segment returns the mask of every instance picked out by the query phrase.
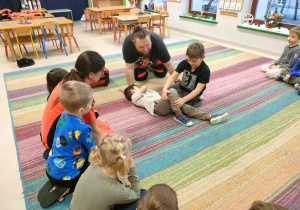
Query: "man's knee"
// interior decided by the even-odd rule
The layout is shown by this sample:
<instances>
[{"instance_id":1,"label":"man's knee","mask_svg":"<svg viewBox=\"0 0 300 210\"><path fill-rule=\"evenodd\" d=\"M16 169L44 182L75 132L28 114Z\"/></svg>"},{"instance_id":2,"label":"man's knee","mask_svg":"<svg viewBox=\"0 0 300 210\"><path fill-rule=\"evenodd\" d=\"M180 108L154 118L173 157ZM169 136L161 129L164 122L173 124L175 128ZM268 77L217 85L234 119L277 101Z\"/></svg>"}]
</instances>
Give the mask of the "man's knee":
<instances>
[{"instance_id":1,"label":"man's knee","mask_svg":"<svg viewBox=\"0 0 300 210\"><path fill-rule=\"evenodd\" d=\"M168 71L167 71L166 67L162 64L158 65L154 67L153 66L154 73L157 77L161 78L165 77Z\"/></svg>"},{"instance_id":2,"label":"man's knee","mask_svg":"<svg viewBox=\"0 0 300 210\"><path fill-rule=\"evenodd\" d=\"M143 81L147 79L148 75L148 71L146 68L144 71L138 70L140 69L135 69L134 72L134 76L136 81Z\"/></svg>"}]
</instances>

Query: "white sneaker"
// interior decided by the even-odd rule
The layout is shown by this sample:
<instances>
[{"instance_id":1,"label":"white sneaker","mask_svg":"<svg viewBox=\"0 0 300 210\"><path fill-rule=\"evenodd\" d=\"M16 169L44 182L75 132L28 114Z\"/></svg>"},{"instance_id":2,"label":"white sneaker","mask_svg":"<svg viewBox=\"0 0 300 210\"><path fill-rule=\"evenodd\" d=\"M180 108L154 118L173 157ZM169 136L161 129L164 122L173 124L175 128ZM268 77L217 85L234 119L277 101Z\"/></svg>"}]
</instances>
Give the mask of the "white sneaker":
<instances>
[{"instance_id":1,"label":"white sneaker","mask_svg":"<svg viewBox=\"0 0 300 210\"><path fill-rule=\"evenodd\" d=\"M298 89L299 86L297 82L294 86L295 89Z\"/></svg>"},{"instance_id":2,"label":"white sneaker","mask_svg":"<svg viewBox=\"0 0 300 210\"><path fill-rule=\"evenodd\" d=\"M199 95L199 99L200 101L204 100L204 98L202 94L200 97Z\"/></svg>"}]
</instances>

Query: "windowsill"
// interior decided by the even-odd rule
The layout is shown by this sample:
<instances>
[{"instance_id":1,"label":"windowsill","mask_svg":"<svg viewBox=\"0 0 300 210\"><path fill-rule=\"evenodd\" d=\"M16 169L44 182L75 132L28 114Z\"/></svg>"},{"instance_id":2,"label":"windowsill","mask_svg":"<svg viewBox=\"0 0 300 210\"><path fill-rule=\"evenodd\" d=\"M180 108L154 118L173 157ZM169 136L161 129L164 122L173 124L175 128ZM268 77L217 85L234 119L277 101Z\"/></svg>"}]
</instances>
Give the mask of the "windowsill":
<instances>
[{"instance_id":1,"label":"windowsill","mask_svg":"<svg viewBox=\"0 0 300 210\"><path fill-rule=\"evenodd\" d=\"M241 24L236 26L239 28L243 28L244 29L251 30L259 32L272 34L281 36L288 37L289 33L289 30L285 28L277 29L279 28L266 28L263 24L259 27L256 25Z\"/></svg>"},{"instance_id":2,"label":"windowsill","mask_svg":"<svg viewBox=\"0 0 300 210\"><path fill-rule=\"evenodd\" d=\"M212 20L212 18L204 18L194 17L190 17L182 15L179 15L180 18L184 18L189 19L200 21L211 23L216 24L219 22Z\"/></svg>"},{"instance_id":3,"label":"windowsill","mask_svg":"<svg viewBox=\"0 0 300 210\"><path fill-rule=\"evenodd\" d=\"M160 13L159 12L152 10L144 9L144 11L156 13Z\"/></svg>"}]
</instances>

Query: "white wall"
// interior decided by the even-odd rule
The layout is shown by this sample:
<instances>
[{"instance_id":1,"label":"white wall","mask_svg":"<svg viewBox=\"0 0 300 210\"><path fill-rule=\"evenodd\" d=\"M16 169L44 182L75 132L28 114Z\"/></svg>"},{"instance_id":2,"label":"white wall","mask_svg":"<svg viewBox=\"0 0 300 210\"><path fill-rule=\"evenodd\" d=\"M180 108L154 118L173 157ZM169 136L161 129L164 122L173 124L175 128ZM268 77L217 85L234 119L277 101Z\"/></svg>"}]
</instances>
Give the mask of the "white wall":
<instances>
[{"instance_id":1,"label":"white wall","mask_svg":"<svg viewBox=\"0 0 300 210\"><path fill-rule=\"evenodd\" d=\"M220 10L218 10L216 20L219 24L215 24L178 17L187 13L188 13L189 0L182 0L182 3L168 2L169 19L168 22L169 27L194 33L199 34L199 40L208 41L225 46L231 47L252 53L269 57L275 59L277 59L281 54L285 45L287 45L287 37L280 36L243 29L237 28L237 25L242 23L243 16L251 11L252 0L244 0L242 11L238 12L238 17L233 17L224 15L220 15Z\"/></svg>"}]
</instances>

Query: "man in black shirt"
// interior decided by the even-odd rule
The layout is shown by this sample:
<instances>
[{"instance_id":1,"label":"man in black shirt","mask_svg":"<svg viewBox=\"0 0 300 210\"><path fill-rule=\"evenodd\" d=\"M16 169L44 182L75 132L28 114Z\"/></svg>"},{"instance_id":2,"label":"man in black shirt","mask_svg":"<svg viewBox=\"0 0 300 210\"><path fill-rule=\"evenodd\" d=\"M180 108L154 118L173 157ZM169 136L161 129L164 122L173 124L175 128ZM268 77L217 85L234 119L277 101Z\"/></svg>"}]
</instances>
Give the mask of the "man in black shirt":
<instances>
[{"instance_id":1,"label":"man in black shirt","mask_svg":"<svg viewBox=\"0 0 300 210\"><path fill-rule=\"evenodd\" d=\"M167 74L167 70L171 74L175 71L175 67L172 61L168 51L161 37L155 33L147 30L139 26L136 26L133 33L127 36L123 44L123 57L125 61L126 65L126 77L128 86L134 84L134 79L137 81L142 81L147 79L148 75L148 69L153 69L156 76L162 78Z\"/></svg>"}]
</instances>

